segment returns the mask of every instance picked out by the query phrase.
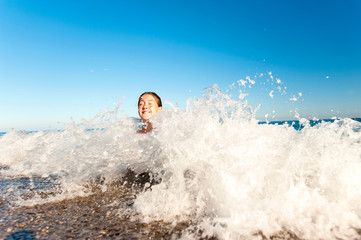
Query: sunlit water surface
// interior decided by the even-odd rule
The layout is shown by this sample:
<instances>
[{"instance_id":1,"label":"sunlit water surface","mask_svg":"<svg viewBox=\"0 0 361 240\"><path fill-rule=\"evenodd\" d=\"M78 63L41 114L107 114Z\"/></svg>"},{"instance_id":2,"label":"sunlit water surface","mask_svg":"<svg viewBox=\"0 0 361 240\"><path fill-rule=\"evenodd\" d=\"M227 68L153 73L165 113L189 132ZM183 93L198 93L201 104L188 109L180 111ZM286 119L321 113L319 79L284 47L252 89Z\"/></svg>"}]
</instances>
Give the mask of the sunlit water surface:
<instances>
[{"instance_id":1,"label":"sunlit water surface","mask_svg":"<svg viewBox=\"0 0 361 240\"><path fill-rule=\"evenodd\" d=\"M15 209L34 214L35 223L38 214L45 219L47 215L44 211L58 211L68 209L68 213L52 220L59 225L72 219L76 223L83 221L85 225L73 225L74 236L90 236L84 229L96 218L103 219L101 224L114 222L113 228L122 223L118 219L134 225L133 234L131 225L128 230L133 237L145 238L156 234L150 235L139 230L140 226L164 229L163 237L189 238L248 239L267 238L285 232L301 239L360 239L361 216L361 123L350 119L336 119L331 122L321 122L313 126L305 119L298 119L304 128L297 130L289 125L261 124L256 120L252 108L246 102L232 99L215 88L210 88L201 99L190 99L185 110L178 109L164 110L153 118L154 131L147 134L136 134L137 122L125 116L117 116L117 111L103 112L95 119L72 125L61 131L43 131L28 133L12 131L0 137L0 185L3 238L17 229L6 227L22 215ZM33 233L45 234L50 229L40 225L41 229L32 229ZM109 230L109 226L94 231L105 236ZM65 237L67 232L59 227L57 231L65 231L58 236L54 230L51 236ZM18 228L24 231L32 222L27 217L28 224Z\"/></svg>"}]
</instances>

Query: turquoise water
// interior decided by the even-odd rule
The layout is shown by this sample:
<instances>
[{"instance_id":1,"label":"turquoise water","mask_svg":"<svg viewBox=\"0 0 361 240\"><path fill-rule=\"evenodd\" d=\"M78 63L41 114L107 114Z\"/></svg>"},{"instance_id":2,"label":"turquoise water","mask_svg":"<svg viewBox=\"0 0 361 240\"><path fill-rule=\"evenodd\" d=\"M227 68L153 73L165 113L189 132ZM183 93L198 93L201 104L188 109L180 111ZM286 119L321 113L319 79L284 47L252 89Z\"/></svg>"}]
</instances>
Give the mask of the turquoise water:
<instances>
[{"instance_id":1,"label":"turquoise water","mask_svg":"<svg viewBox=\"0 0 361 240\"><path fill-rule=\"evenodd\" d=\"M262 124L269 124L282 125L286 124L293 127L296 130L302 130L305 126L305 124L309 124L312 127L318 124L320 124L324 122L329 123L335 122L334 121L338 118L333 118L335 119L327 119L313 120L309 120L305 122L302 122L302 123L298 120L279 121L261 122L259 123ZM355 121L361 122L361 118L350 118Z\"/></svg>"},{"instance_id":2,"label":"turquoise water","mask_svg":"<svg viewBox=\"0 0 361 240\"><path fill-rule=\"evenodd\" d=\"M286 124L291 126L295 129L297 130L301 130L304 126L304 124L301 124L299 120L288 120L286 121L270 121L268 122L264 121L260 121L259 124L267 124L282 125ZM311 125L309 126L314 126L320 123L325 122L334 122L336 118L334 119L330 119L312 120L308 120L308 123ZM353 120L361 122L361 118L350 118ZM35 133L39 131L37 131L24 131L27 133ZM2 136L6 134L8 132L0 132L0 136Z\"/></svg>"}]
</instances>

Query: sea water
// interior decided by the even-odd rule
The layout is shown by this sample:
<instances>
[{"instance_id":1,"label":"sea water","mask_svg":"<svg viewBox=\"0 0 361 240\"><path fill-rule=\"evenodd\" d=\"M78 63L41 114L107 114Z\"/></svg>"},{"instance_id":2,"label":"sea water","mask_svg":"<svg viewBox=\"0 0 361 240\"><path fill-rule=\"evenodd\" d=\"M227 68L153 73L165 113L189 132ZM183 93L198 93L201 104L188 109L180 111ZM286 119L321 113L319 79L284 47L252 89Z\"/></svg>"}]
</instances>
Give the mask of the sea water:
<instances>
[{"instance_id":1,"label":"sea water","mask_svg":"<svg viewBox=\"0 0 361 240\"><path fill-rule=\"evenodd\" d=\"M124 178L129 170L137 174L148 173L149 178L141 190L134 190L134 198L130 204L115 203L111 209L115 217L128 216L130 220L146 223L159 222L175 225L180 222L185 222L189 225L181 234L180 238L191 239L202 237L215 237L219 239L252 239L267 238L283 231L289 232L302 239L358 239L361 226L361 122L346 118L315 122L299 118L300 129L286 123L272 124L261 124L255 117L254 109L244 101L234 99L214 87L207 90L200 99L189 99L185 109L165 109L152 118L154 130L147 134L136 134L137 122L126 116L118 116L116 110L102 112L94 119L71 125L60 131L42 131L30 133L11 131L0 137L0 189L4 204L9 208L49 203L92 194L92 186L106 193L110 185ZM26 186L19 189L18 185ZM114 191L113 195L121 194Z\"/></svg>"}]
</instances>

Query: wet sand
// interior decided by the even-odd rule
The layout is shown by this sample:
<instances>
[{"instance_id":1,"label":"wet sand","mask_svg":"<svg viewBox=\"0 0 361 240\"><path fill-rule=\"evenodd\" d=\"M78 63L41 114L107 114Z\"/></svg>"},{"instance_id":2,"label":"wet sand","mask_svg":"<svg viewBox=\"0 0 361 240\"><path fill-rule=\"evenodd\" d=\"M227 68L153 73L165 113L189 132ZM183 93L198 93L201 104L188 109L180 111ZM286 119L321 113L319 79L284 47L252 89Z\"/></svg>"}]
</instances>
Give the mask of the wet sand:
<instances>
[{"instance_id":1,"label":"wet sand","mask_svg":"<svg viewBox=\"0 0 361 240\"><path fill-rule=\"evenodd\" d=\"M144 187L143 183L149 179L141 179L140 183L128 176L127 182L132 184L124 184L124 181L108 186L107 191L103 192L99 189L96 183L92 188L93 194L85 197L78 197L57 202L53 202L27 207L10 207L7 199L0 196L0 239L112 239L179 239L187 231L192 231L194 225L190 222L177 223L174 227L171 223L161 222L152 222L148 224L143 223L137 220L131 220L132 216L127 215L125 209L130 208L136 196ZM263 235L261 231L254 234L259 239L300 239L296 235L285 230L275 235L268 238ZM218 239L213 236L202 237L202 232L197 231L195 235L197 239Z\"/></svg>"},{"instance_id":2,"label":"wet sand","mask_svg":"<svg viewBox=\"0 0 361 240\"><path fill-rule=\"evenodd\" d=\"M134 198L134 193L125 187L121 189L119 187L114 195L114 191L108 191L104 193L99 192L90 196L84 197L79 197L72 199L54 203L49 203L28 207L16 207L4 208L4 200L1 202L2 208L0 224L0 238L3 239L104 239L166 239L179 238L183 230L189 226L186 224L179 224L174 227L167 223L161 222L153 222L149 224L145 224L138 221L131 221L129 217L122 214L118 214L119 204L130 204Z\"/></svg>"},{"instance_id":3,"label":"wet sand","mask_svg":"<svg viewBox=\"0 0 361 240\"><path fill-rule=\"evenodd\" d=\"M72 199L54 203L49 203L28 207L13 207L1 212L0 229L0 239L178 239L182 237L182 232L191 229L191 223L179 223L175 226L164 222L154 222L147 224L130 220L130 217L117 212L119 205L113 203L126 204L131 203L134 196L132 192L126 189L120 192L118 188L117 194L113 194L109 192L95 194L87 197L79 197ZM285 231L269 238L267 238L260 232L256 233L260 239L300 239L294 235ZM214 237L204 237L199 233L197 239L218 239Z\"/></svg>"},{"instance_id":4,"label":"wet sand","mask_svg":"<svg viewBox=\"0 0 361 240\"><path fill-rule=\"evenodd\" d=\"M22 207L10 208L1 213L2 217L0 221L0 238L3 239L179 239L182 235L182 231L190 227L190 223L179 223L174 228L171 224L163 222L153 222L149 224L142 223L138 221L131 221L129 217L118 215L116 210L117 206L108 206L116 200L123 203L129 201L133 196L125 194L121 196L115 196L108 193L96 194L86 197L80 197L55 203L50 203L28 207ZM294 235L287 232L283 232L269 238L273 240L280 239L299 239ZM260 232L255 234L262 239L268 239ZM218 239L214 237L202 238L200 233L198 239Z\"/></svg>"},{"instance_id":5,"label":"wet sand","mask_svg":"<svg viewBox=\"0 0 361 240\"><path fill-rule=\"evenodd\" d=\"M118 186L105 192L98 191L93 195L85 197L79 197L58 202L42 204L29 207L5 207L6 203L5 199L1 199L0 239L177 239L181 238L183 231L188 231L193 228L191 223L179 223L175 226L164 222L154 222L147 224L138 221L134 221L124 214L119 214L120 205L131 205L135 197L134 190L126 186ZM295 235L284 232L270 238L271 239L298 239ZM201 233L198 233L198 239L218 239L214 237L202 237ZM260 232L255 234L262 239L268 239Z\"/></svg>"}]
</instances>

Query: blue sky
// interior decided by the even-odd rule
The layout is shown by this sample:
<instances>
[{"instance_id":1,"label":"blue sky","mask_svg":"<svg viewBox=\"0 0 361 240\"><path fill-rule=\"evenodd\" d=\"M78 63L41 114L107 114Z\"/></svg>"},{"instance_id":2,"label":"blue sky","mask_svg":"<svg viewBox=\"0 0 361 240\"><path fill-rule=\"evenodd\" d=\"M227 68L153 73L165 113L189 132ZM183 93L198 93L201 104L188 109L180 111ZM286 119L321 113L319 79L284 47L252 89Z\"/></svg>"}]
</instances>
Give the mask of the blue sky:
<instances>
[{"instance_id":1,"label":"blue sky","mask_svg":"<svg viewBox=\"0 0 361 240\"><path fill-rule=\"evenodd\" d=\"M315 1L261 0L217 1L164 1L142 0L125 1L95 0L78 1L0 0L0 131L7 131L12 128L30 130L60 128L74 119L77 123L83 118L88 119L94 116L101 110L112 109L119 100L123 99L122 111L129 116L137 116L137 98L143 91L156 91L165 100L184 106L187 99L192 97L199 98L206 88L216 84L225 92L231 84L241 79L271 72L275 79L281 79L281 88L287 87L286 94L282 95L276 89L277 84L272 84L265 79L256 79L256 84L247 89L249 102L255 106L263 104L256 117L263 121L266 113L275 120L293 119L295 109L305 118L361 117L361 1L355 0L336 1L330 0ZM298 98L296 102L288 100L294 96ZM274 98L268 94L273 90Z\"/></svg>"}]
</instances>

